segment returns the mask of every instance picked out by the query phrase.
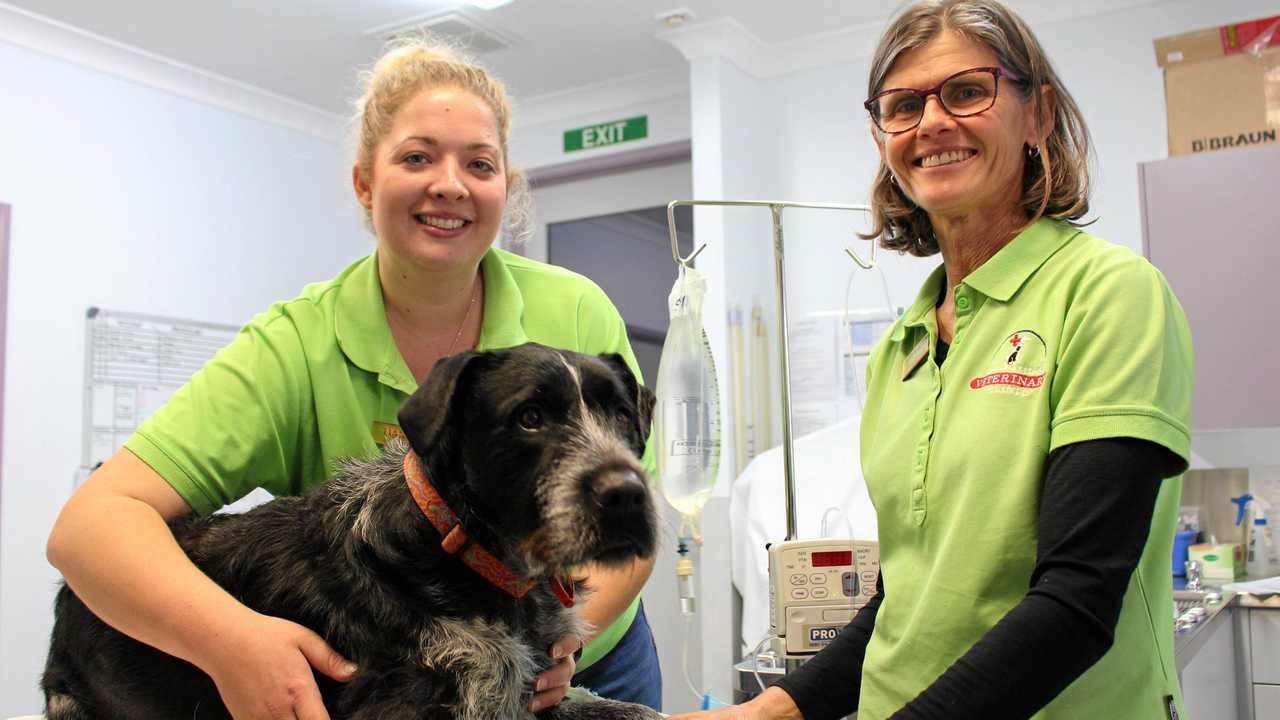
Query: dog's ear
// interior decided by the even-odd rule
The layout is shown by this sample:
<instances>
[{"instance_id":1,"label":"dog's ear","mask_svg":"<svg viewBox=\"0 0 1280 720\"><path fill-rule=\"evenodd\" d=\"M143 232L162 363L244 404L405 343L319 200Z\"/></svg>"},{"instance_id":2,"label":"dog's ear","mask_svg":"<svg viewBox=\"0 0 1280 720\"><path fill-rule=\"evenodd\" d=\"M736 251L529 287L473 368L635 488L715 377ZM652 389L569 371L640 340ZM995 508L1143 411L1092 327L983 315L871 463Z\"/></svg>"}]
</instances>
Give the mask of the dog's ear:
<instances>
[{"instance_id":1,"label":"dog's ear","mask_svg":"<svg viewBox=\"0 0 1280 720\"><path fill-rule=\"evenodd\" d=\"M644 438L648 438L652 420L652 415L656 400L654 393L648 388L639 383L622 355L615 353L607 353L600 356L620 378L631 394L637 408L639 434Z\"/></svg>"},{"instance_id":2,"label":"dog's ear","mask_svg":"<svg viewBox=\"0 0 1280 720\"><path fill-rule=\"evenodd\" d=\"M438 361L417 391L404 403L398 414L399 424L413 450L422 458L426 458L429 450L442 440L441 435L446 426L460 382L468 368L484 354L476 352L465 352L446 357Z\"/></svg>"}]
</instances>

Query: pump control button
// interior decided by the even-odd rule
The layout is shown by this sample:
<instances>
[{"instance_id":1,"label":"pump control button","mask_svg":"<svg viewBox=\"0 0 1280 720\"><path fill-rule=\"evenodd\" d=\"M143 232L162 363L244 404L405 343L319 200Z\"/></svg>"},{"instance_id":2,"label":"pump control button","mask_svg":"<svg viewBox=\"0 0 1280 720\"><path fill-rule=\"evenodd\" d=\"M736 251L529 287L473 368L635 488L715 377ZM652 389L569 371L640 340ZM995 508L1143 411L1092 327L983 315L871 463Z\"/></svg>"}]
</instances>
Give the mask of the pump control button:
<instances>
[{"instance_id":1,"label":"pump control button","mask_svg":"<svg viewBox=\"0 0 1280 720\"><path fill-rule=\"evenodd\" d=\"M802 588L798 588L791 591L791 597L798 600L807 599L809 596L809 590Z\"/></svg>"},{"instance_id":2,"label":"pump control button","mask_svg":"<svg viewBox=\"0 0 1280 720\"><path fill-rule=\"evenodd\" d=\"M790 579L791 584L797 586L806 584L807 580L805 575L801 574L793 574Z\"/></svg>"},{"instance_id":3,"label":"pump control button","mask_svg":"<svg viewBox=\"0 0 1280 720\"><path fill-rule=\"evenodd\" d=\"M816 599L823 599L828 597L829 591L823 587L819 587L812 590L812 596Z\"/></svg>"},{"instance_id":4,"label":"pump control button","mask_svg":"<svg viewBox=\"0 0 1280 720\"><path fill-rule=\"evenodd\" d=\"M814 574L810 576L810 581L815 584L824 584L827 578L822 574Z\"/></svg>"}]
</instances>

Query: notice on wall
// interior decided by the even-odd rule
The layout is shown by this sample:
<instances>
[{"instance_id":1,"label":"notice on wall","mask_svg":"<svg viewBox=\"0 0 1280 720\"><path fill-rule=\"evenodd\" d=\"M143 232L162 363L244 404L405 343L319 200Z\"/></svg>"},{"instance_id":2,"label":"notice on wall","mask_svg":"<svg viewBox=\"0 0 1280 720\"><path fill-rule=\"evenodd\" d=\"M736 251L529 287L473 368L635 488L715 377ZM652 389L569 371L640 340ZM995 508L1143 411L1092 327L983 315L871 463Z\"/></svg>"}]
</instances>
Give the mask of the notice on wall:
<instances>
[{"instance_id":1,"label":"notice on wall","mask_svg":"<svg viewBox=\"0 0 1280 720\"><path fill-rule=\"evenodd\" d=\"M159 407L221 348L229 343L239 330L235 326L111 311L90 307L86 314L86 345L83 450L80 470L76 478L77 486L99 464L115 453L142 422Z\"/></svg>"},{"instance_id":2,"label":"notice on wall","mask_svg":"<svg viewBox=\"0 0 1280 720\"><path fill-rule=\"evenodd\" d=\"M866 393L865 371L870 352L875 343L892 323L895 316L886 310L852 310L847 312L818 312L790 323L788 336L790 359L793 436L798 437L822 429L861 412L863 399Z\"/></svg>"}]
</instances>

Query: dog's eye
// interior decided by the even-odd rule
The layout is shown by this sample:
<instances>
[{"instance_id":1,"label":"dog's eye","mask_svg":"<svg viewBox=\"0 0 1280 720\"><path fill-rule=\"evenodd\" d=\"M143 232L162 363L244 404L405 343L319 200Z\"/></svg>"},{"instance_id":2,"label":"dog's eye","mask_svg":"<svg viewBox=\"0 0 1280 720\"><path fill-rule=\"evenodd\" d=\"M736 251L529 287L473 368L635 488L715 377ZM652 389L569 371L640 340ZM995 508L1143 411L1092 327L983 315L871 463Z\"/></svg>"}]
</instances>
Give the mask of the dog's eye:
<instances>
[{"instance_id":1,"label":"dog's eye","mask_svg":"<svg viewBox=\"0 0 1280 720\"><path fill-rule=\"evenodd\" d=\"M627 412L623 410L619 410L615 412L614 417L615 421L621 424L626 425L630 424L631 420Z\"/></svg>"},{"instance_id":2,"label":"dog's eye","mask_svg":"<svg viewBox=\"0 0 1280 720\"><path fill-rule=\"evenodd\" d=\"M523 408L518 415L518 422L521 427L527 430L536 430L542 427L544 423L544 417L542 411L538 407L530 405Z\"/></svg>"}]
</instances>

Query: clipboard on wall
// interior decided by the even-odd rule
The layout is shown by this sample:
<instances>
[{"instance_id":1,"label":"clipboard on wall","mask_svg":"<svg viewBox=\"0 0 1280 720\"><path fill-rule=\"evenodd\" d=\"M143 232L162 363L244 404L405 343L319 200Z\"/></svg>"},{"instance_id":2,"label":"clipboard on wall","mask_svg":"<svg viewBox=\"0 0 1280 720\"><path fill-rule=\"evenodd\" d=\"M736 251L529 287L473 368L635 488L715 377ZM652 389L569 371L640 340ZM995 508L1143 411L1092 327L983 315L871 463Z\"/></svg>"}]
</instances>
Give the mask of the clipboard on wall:
<instances>
[{"instance_id":1,"label":"clipboard on wall","mask_svg":"<svg viewBox=\"0 0 1280 720\"><path fill-rule=\"evenodd\" d=\"M81 463L75 475L74 486L81 484L97 466L119 450L135 429L238 333L238 326L102 309L90 306L86 312L85 364Z\"/></svg>"}]
</instances>

